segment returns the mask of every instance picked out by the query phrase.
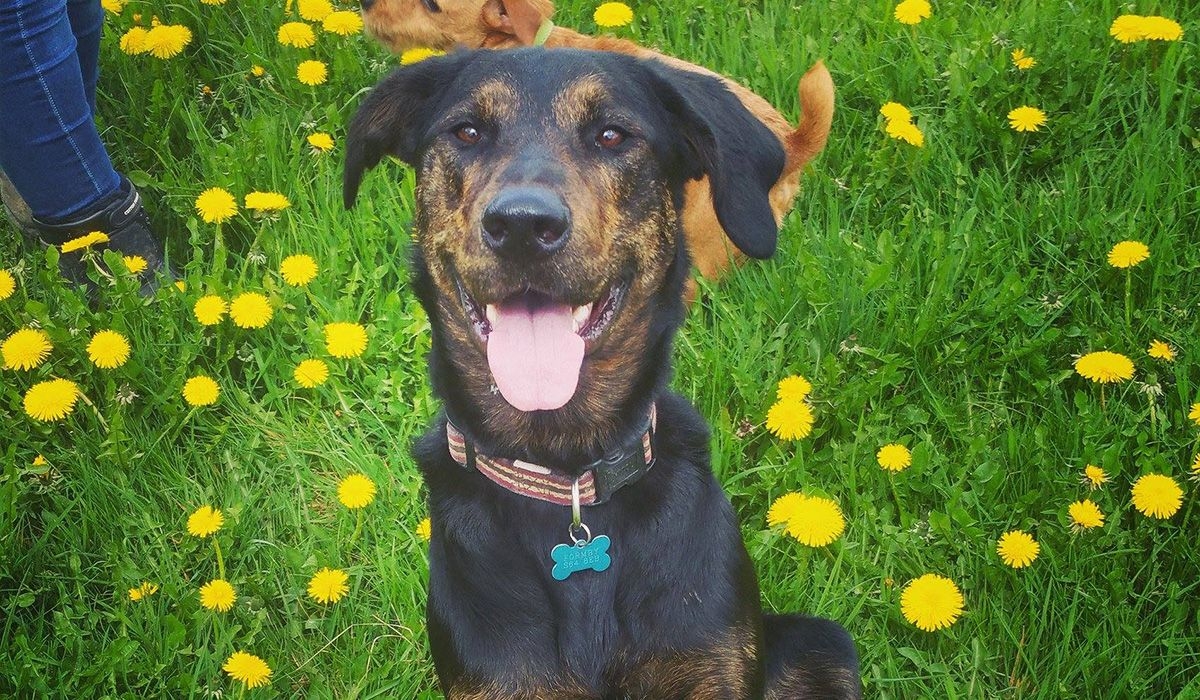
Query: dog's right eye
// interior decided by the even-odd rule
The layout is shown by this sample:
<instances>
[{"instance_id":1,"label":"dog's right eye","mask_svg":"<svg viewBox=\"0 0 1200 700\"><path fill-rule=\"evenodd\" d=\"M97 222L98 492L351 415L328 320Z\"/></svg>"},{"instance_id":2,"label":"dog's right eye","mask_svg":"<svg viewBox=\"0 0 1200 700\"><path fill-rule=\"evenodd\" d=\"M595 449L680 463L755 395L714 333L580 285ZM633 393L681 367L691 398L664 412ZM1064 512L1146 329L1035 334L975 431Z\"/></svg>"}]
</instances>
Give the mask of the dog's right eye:
<instances>
[{"instance_id":1,"label":"dog's right eye","mask_svg":"<svg viewBox=\"0 0 1200 700\"><path fill-rule=\"evenodd\" d=\"M434 13L440 13L441 9L438 3L434 0L422 0L422 4L429 12Z\"/></svg>"},{"instance_id":2,"label":"dog's right eye","mask_svg":"<svg viewBox=\"0 0 1200 700\"><path fill-rule=\"evenodd\" d=\"M460 141L466 144L471 145L477 144L482 138L482 134L479 129L472 125L468 124L464 124L455 128L453 132L456 138Z\"/></svg>"}]
</instances>

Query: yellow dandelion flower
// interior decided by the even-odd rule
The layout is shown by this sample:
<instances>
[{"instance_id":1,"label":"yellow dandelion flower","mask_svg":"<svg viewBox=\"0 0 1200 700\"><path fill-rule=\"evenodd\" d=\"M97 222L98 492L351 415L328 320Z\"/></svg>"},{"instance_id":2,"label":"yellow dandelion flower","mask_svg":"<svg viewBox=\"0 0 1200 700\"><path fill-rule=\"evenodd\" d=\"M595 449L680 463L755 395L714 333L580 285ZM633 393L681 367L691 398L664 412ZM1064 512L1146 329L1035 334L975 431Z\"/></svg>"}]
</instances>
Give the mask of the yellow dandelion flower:
<instances>
[{"instance_id":1,"label":"yellow dandelion flower","mask_svg":"<svg viewBox=\"0 0 1200 700\"><path fill-rule=\"evenodd\" d=\"M208 223L221 223L230 219L236 214L238 210L236 200L233 195L223 188L213 187L202 192L195 200L195 208L203 220Z\"/></svg>"},{"instance_id":2,"label":"yellow dandelion flower","mask_svg":"<svg viewBox=\"0 0 1200 700\"><path fill-rule=\"evenodd\" d=\"M1100 467L1089 464L1085 466L1083 477L1083 482L1088 485L1093 489L1099 488L1104 484L1108 482L1108 477L1105 471Z\"/></svg>"},{"instance_id":3,"label":"yellow dandelion flower","mask_svg":"<svg viewBox=\"0 0 1200 700\"><path fill-rule=\"evenodd\" d=\"M149 30L139 26L134 26L123 34L119 41L119 46L122 51L128 55L136 55L144 53L148 50L145 40Z\"/></svg>"},{"instance_id":4,"label":"yellow dandelion flower","mask_svg":"<svg viewBox=\"0 0 1200 700\"><path fill-rule=\"evenodd\" d=\"M144 257L136 255L122 256L123 262L128 272L135 275L140 273L146 269L148 265L147 261Z\"/></svg>"},{"instance_id":5,"label":"yellow dandelion flower","mask_svg":"<svg viewBox=\"0 0 1200 700\"><path fill-rule=\"evenodd\" d=\"M280 264L280 273L286 283L293 286L305 286L314 279L318 272L318 267L315 261L311 256L304 254L297 254L286 257Z\"/></svg>"},{"instance_id":6,"label":"yellow dandelion flower","mask_svg":"<svg viewBox=\"0 0 1200 700\"><path fill-rule=\"evenodd\" d=\"M308 136L306 140L313 151L322 153L330 151L334 146L334 141L331 135L325 132L314 132Z\"/></svg>"},{"instance_id":7,"label":"yellow dandelion flower","mask_svg":"<svg viewBox=\"0 0 1200 700\"><path fill-rule=\"evenodd\" d=\"M250 68L250 73L253 77L258 78L265 76L266 72L265 68L261 65L255 64Z\"/></svg>"},{"instance_id":8,"label":"yellow dandelion flower","mask_svg":"<svg viewBox=\"0 0 1200 700\"><path fill-rule=\"evenodd\" d=\"M1019 70L1027 70L1036 65L1036 61L1033 57L1026 54L1023 48L1017 48L1012 51L1011 56L1013 65Z\"/></svg>"},{"instance_id":9,"label":"yellow dandelion flower","mask_svg":"<svg viewBox=\"0 0 1200 700\"><path fill-rule=\"evenodd\" d=\"M119 14L123 11L125 4L125 0L101 0L101 7L107 12L113 14Z\"/></svg>"},{"instance_id":10,"label":"yellow dandelion flower","mask_svg":"<svg viewBox=\"0 0 1200 700\"><path fill-rule=\"evenodd\" d=\"M359 13L352 11L336 11L331 13L322 20L322 28L327 32L345 36L356 34L362 31L363 27L363 23Z\"/></svg>"},{"instance_id":11,"label":"yellow dandelion flower","mask_svg":"<svg viewBox=\"0 0 1200 700\"><path fill-rule=\"evenodd\" d=\"M1150 40L1177 41L1181 39L1183 32L1181 25L1176 21L1160 16L1148 16L1143 18L1142 29L1145 38Z\"/></svg>"},{"instance_id":12,"label":"yellow dandelion flower","mask_svg":"<svg viewBox=\"0 0 1200 700\"><path fill-rule=\"evenodd\" d=\"M432 527L430 518L426 517L420 521L416 529L417 535L423 540L427 542L431 540Z\"/></svg>"},{"instance_id":13,"label":"yellow dandelion flower","mask_svg":"<svg viewBox=\"0 0 1200 700\"><path fill-rule=\"evenodd\" d=\"M60 245L60 249L62 253L69 253L88 248L92 246L109 242L109 238L107 234L98 231L94 231L85 235L67 241Z\"/></svg>"},{"instance_id":14,"label":"yellow dandelion flower","mask_svg":"<svg viewBox=\"0 0 1200 700\"><path fill-rule=\"evenodd\" d=\"M257 329L265 327L273 315L273 310L266 296L262 294L251 292L247 292L235 296L231 301L229 307L230 318L237 327L248 329Z\"/></svg>"},{"instance_id":15,"label":"yellow dandelion flower","mask_svg":"<svg viewBox=\"0 0 1200 700\"><path fill-rule=\"evenodd\" d=\"M791 375L779 381L777 385L777 400L791 400L800 401L806 398L812 390L812 385L808 380L799 375Z\"/></svg>"},{"instance_id":16,"label":"yellow dandelion flower","mask_svg":"<svg viewBox=\"0 0 1200 700\"><path fill-rule=\"evenodd\" d=\"M1017 569L1029 566L1037 557L1040 551L1040 546L1033 537L1024 531L1016 530L1005 533L997 542L997 552L1006 565Z\"/></svg>"},{"instance_id":17,"label":"yellow dandelion flower","mask_svg":"<svg viewBox=\"0 0 1200 700\"><path fill-rule=\"evenodd\" d=\"M128 592L129 599L134 602L138 602L155 594L159 589L158 585L148 582L142 582L139 586L129 589Z\"/></svg>"},{"instance_id":18,"label":"yellow dandelion flower","mask_svg":"<svg viewBox=\"0 0 1200 700\"><path fill-rule=\"evenodd\" d=\"M1127 240L1117 243L1110 251L1107 258L1110 265L1120 269L1129 268L1137 265L1150 257L1150 250L1145 244L1138 241Z\"/></svg>"},{"instance_id":19,"label":"yellow dandelion flower","mask_svg":"<svg viewBox=\"0 0 1200 700\"><path fill-rule=\"evenodd\" d=\"M325 362L319 359L307 359L300 362L295 368L293 374L294 379L302 388L313 388L325 382L329 375L329 369Z\"/></svg>"},{"instance_id":20,"label":"yellow dandelion flower","mask_svg":"<svg viewBox=\"0 0 1200 700\"><path fill-rule=\"evenodd\" d=\"M359 324L346 322L338 322L325 325L324 332L327 350L333 356L339 358L352 358L361 355L365 350L368 340L365 328Z\"/></svg>"},{"instance_id":21,"label":"yellow dandelion flower","mask_svg":"<svg viewBox=\"0 0 1200 700\"><path fill-rule=\"evenodd\" d=\"M320 61L312 60L306 60L298 65L296 74L299 81L305 85L314 86L320 85L326 82L328 73L326 64Z\"/></svg>"},{"instance_id":22,"label":"yellow dandelion flower","mask_svg":"<svg viewBox=\"0 0 1200 700\"><path fill-rule=\"evenodd\" d=\"M1071 503L1068 508L1068 512L1073 530L1077 532L1087 529L1103 526L1105 517L1097 505L1089 499Z\"/></svg>"},{"instance_id":23,"label":"yellow dandelion flower","mask_svg":"<svg viewBox=\"0 0 1200 700\"><path fill-rule=\"evenodd\" d=\"M1171 477L1159 474L1145 474L1138 478L1132 486L1131 492L1133 504L1138 511L1147 516L1162 519L1168 518L1175 514L1181 506L1183 493L1176 481Z\"/></svg>"},{"instance_id":24,"label":"yellow dandelion flower","mask_svg":"<svg viewBox=\"0 0 1200 700\"><path fill-rule=\"evenodd\" d=\"M221 511L208 505L200 507L190 515L187 521L187 531L193 536L200 538L205 538L219 531L225 521Z\"/></svg>"},{"instance_id":25,"label":"yellow dandelion flower","mask_svg":"<svg viewBox=\"0 0 1200 700\"><path fill-rule=\"evenodd\" d=\"M121 366L130 358L131 350L129 342L122 334L111 330L103 330L94 334L87 348L88 356L96 366L102 369L113 369Z\"/></svg>"},{"instance_id":26,"label":"yellow dandelion flower","mask_svg":"<svg viewBox=\"0 0 1200 700\"><path fill-rule=\"evenodd\" d=\"M207 609L222 612L227 612L232 608L236 600L236 594L234 589L228 581L217 578L200 587L200 602Z\"/></svg>"},{"instance_id":27,"label":"yellow dandelion flower","mask_svg":"<svg viewBox=\"0 0 1200 700\"><path fill-rule=\"evenodd\" d=\"M1191 420L1199 426L1200 426L1200 402L1192 403L1188 417Z\"/></svg>"},{"instance_id":28,"label":"yellow dandelion flower","mask_svg":"<svg viewBox=\"0 0 1200 700\"><path fill-rule=\"evenodd\" d=\"M334 11L331 3L327 0L298 0L297 5L297 10L302 19L312 22L319 22L323 20Z\"/></svg>"},{"instance_id":29,"label":"yellow dandelion flower","mask_svg":"<svg viewBox=\"0 0 1200 700\"><path fill-rule=\"evenodd\" d=\"M299 48L305 48L310 47L315 43L316 39L315 33L311 27L307 24L302 22L289 22L282 25L279 29L277 35L278 42L283 45Z\"/></svg>"},{"instance_id":30,"label":"yellow dandelion flower","mask_svg":"<svg viewBox=\"0 0 1200 700\"><path fill-rule=\"evenodd\" d=\"M901 444L895 443L891 443L880 448L877 453L877 461L880 466L888 471L897 472L901 471L911 465L911 454L907 447Z\"/></svg>"},{"instance_id":31,"label":"yellow dandelion flower","mask_svg":"<svg viewBox=\"0 0 1200 700\"><path fill-rule=\"evenodd\" d=\"M887 102L880 109L880 113L888 121L910 122L912 119L912 113L903 105L896 102Z\"/></svg>"},{"instance_id":32,"label":"yellow dandelion flower","mask_svg":"<svg viewBox=\"0 0 1200 700\"><path fill-rule=\"evenodd\" d=\"M805 497L801 494L796 492L789 492L777 498L770 506L767 513L767 522L769 526L786 525L804 504Z\"/></svg>"},{"instance_id":33,"label":"yellow dandelion flower","mask_svg":"<svg viewBox=\"0 0 1200 700\"><path fill-rule=\"evenodd\" d=\"M325 604L336 603L349 592L348 576L344 571L325 567L314 574L308 585L307 591L309 596L318 603Z\"/></svg>"},{"instance_id":34,"label":"yellow dandelion flower","mask_svg":"<svg viewBox=\"0 0 1200 700\"><path fill-rule=\"evenodd\" d=\"M6 270L0 269L0 301L6 300L14 293L16 286L16 281L12 274Z\"/></svg>"},{"instance_id":35,"label":"yellow dandelion flower","mask_svg":"<svg viewBox=\"0 0 1200 700\"><path fill-rule=\"evenodd\" d=\"M202 4L213 6L217 6L224 5L227 0L200 0Z\"/></svg>"},{"instance_id":36,"label":"yellow dandelion flower","mask_svg":"<svg viewBox=\"0 0 1200 700\"><path fill-rule=\"evenodd\" d=\"M346 507L350 509L358 509L366 507L373 501L376 491L376 485L370 478L363 474L357 473L345 477L338 485L338 500Z\"/></svg>"},{"instance_id":37,"label":"yellow dandelion flower","mask_svg":"<svg viewBox=\"0 0 1200 700\"><path fill-rule=\"evenodd\" d=\"M930 573L911 581L906 587L901 596L901 609L905 618L920 629L926 631L934 631L948 627L958 619L964 609L964 598L956 585L951 579Z\"/></svg>"},{"instance_id":38,"label":"yellow dandelion flower","mask_svg":"<svg viewBox=\"0 0 1200 700\"><path fill-rule=\"evenodd\" d=\"M80 394L78 387L74 382L64 379L55 379L37 383L26 392L23 403L25 412L35 420L46 422L60 420L71 413Z\"/></svg>"},{"instance_id":39,"label":"yellow dandelion flower","mask_svg":"<svg viewBox=\"0 0 1200 700\"><path fill-rule=\"evenodd\" d=\"M886 126L885 130L889 136L895 139L904 141L916 147L923 147L924 143L924 136L922 131L914 124L910 122L893 121L889 121Z\"/></svg>"},{"instance_id":40,"label":"yellow dandelion flower","mask_svg":"<svg viewBox=\"0 0 1200 700\"><path fill-rule=\"evenodd\" d=\"M1127 380L1133 377L1134 369L1132 361L1124 355L1107 351L1099 351L1083 355L1075 361L1075 369L1078 374L1094 382L1105 383L1112 383Z\"/></svg>"},{"instance_id":41,"label":"yellow dandelion flower","mask_svg":"<svg viewBox=\"0 0 1200 700\"><path fill-rule=\"evenodd\" d=\"M1195 458L1191 466L1191 480L1200 480L1200 453L1198 453Z\"/></svg>"},{"instance_id":42,"label":"yellow dandelion flower","mask_svg":"<svg viewBox=\"0 0 1200 700\"><path fill-rule=\"evenodd\" d=\"M1159 359L1169 362L1173 362L1176 358L1176 354L1172 348L1168 343L1155 339L1150 344L1147 350L1147 354L1152 358Z\"/></svg>"},{"instance_id":43,"label":"yellow dandelion flower","mask_svg":"<svg viewBox=\"0 0 1200 700\"><path fill-rule=\"evenodd\" d=\"M0 346L0 354L3 358L5 369L29 370L38 367L47 358L53 347L48 336L43 330L26 328L17 331L10 335Z\"/></svg>"},{"instance_id":44,"label":"yellow dandelion flower","mask_svg":"<svg viewBox=\"0 0 1200 700\"><path fill-rule=\"evenodd\" d=\"M1144 24L1144 17L1137 15L1121 15L1114 20L1110 27L1109 31L1110 35L1118 41L1124 43L1132 43L1146 38Z\"/></svg>"},{"instance_id":45,"label":"yellow dandelion flower","mask_svg":"<svg viewBox=\"0 0 1200 700\"><path fill-rule=\"evenodd\" d=\"M7 270L0 269L0 301L7 299L14 293L16 286L16 281L13 275Z\"/></svg>"},{"instance_id":46,"label":"yellow dandelion flower","mask_svg":"<svg viewBox=\"0 0 1200 700\"><path fill-rule=\"evenodd\" d=\"M445 55L445 51L424 47L417 47L403 51L400 57L400 64L403 66L414 64L432 57Z\"/></svg>"},{"instance_id":47,"label":"yellow dandelion flower","mask_svg":"<svg viewBox=\"0 0 1200 700\"><path fill-rule=\"evenodd\" d=\"M272 672L267 663L262 659L254 655L241 651L237 651L228 658L222 668L234 680L242 682L247 690L267 685Z\"/></svg>"},{"instance_id":48,"label":"yellow dandelion flower","mask_svg":"<svg viewBox=\"0 0 1200 700\"><path fill-rule=\"evenodd\" d=\"M1012 129L1019 132L1034 132L1038 131L1040 127L1046 124L1047 120L1045 113L1041 110L1035 107L1029 106L1021 106L1010 111L1007 116Z\"/></svg>"},{"instance_id":49,"label":"yellow dandelion flower","mask_svg":"<svg viewBox=\"0 0 1200 700\"><path fill-rule=\"evenodd\" d=\"M290 201L285 195L275 192L263 192L255 191L247 194L244 199L244 204L247 209L262 212L270 212L283 210L290 206Z\"/></svg>"},{"instance_id":50,"label":"yellow dandelion flower","mask_svg":"<svg viewBox=\"0 0 1200 700\"><path fill-rule=\"evenodd\" d=\"M593 14L593 20L599 27L612 28L629 25L633 20L633 10L627 5L620 2L606 2L597 6Z\"/></svg>"},{"instance_id":51,"label":"yellow dandelion flower","mask_svg":"<svg viewBox=\"0 0 1200 700\"><path fill-rule=\"evenodd\" d=\"M786 524L786 533L808 547L821 547L830 544L841 536L845 528L844 518L836 502L830 499L816 496L802 496Z\"/></svg>"},{"instance_id":52,"label":"yellow dandelion flower","mask_svg":"<svg viewBox=\"0 0 1200 700\"><path fill-rule=\"evenodd\" d=\"M193 308L194 315L198 322L206 326L216 325L221 321L228 309L227 303L220 297L216 295L206 295L199 298L196 302Z\"/></svg>"},{"instance_id":53,"label":"yellow dandelion flower","mask_svg":"<svg viewBox=\"0 0 1200 700\"><path fill-rule=\"evenodd\" d=\"M197 375L188 379L183 388L182 393L184 399L189 405L197 407L212 405L217 401L220 391L218 384L210 377L203 375Z\"/></svg>"},{"instance_id":54,"label":"yellow dandelion flower","mask_svg":"<svg viewBox=\"0 0 1200 700\"><path fill-rule=\"evenodd\" d=\"M810 408L804 401L781 401L776 402L769 410L766 419L766 426L769 431L778 437L785 440L798 440L808 436L811 432L815 418Z\"/></svg>"},{"instance_id":55,"label":"yellow dandelion flower","mask_svg":"<svg viewBox=\"0 0 1200 700\"><path fill-rule=\"evenodd\" d=\"M894 10L894 18L901 23L909 25L914 25L931 16L931 8L930 3L926 0L905 0L897 5Z\"/></svg>"},{"instance_id":56,"label":"yellow dandelion flower","mask_svg":"<svg viewBox=\"0 0 1200 700\"><path fill-rule=\"evenodd\" d=\"M192 32L186 26L178 25L159 25L151 28L144 36L142 46L143 50L160 59L167 59L178 55L192 40Z\"/></svg>"},{"instance_id":57,"label":"yellow dandelion flower","mask_svg":"<svg viewBox=\"0 0 1200 700\"><path fill-rule=\"evenodd\" d=\"M32 466L45 466L49 463L42 454L38 454L32 462Z\"/></svg>"}]
</instances>

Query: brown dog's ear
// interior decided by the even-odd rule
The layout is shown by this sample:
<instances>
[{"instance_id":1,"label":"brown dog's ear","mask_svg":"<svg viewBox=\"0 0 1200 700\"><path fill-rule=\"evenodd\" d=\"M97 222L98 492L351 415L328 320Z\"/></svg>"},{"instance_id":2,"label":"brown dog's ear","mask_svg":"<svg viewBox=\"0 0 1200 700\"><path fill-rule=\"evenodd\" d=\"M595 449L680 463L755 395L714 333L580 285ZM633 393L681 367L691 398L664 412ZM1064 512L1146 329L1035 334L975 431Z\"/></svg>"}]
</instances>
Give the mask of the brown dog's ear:
<instances>
[{"instance_id":1,"label":"brown dog's ear","mask_svg":"<svg viewBox=\"0 0 1200 700\"><path fill-rule=\"evenodd\" d=\"M489 27L492 33L513 37L520 45L531 46L543 22L553 14L553 4L545 0L487 0L482 11L482 18L485 25Z\"/></svg>"},{"instance_id":2,"label":"brown dog's ear","mask_svg":"<svg viewBox=\"0 0 1200 700\"><path fill-rule=\"evenodd\" d=\"M655 60L648 60L648 64L658 84L656 91L666 109L673 117L686 145L682 172L689 178L709 177L714 207L719 222L732 242L751 258L766 259L775 253L778 230L768 195L783 170L785 154L779 139L761 122L714 76L674 68Z\"/></svg>"},{"instance_id":3,"label":"brown dog's ear","mask_svg":"<svg viewBox=\"0 0 1200 700\"><path fill-rule=\"evenodd\" d=\"M394 71L373 88L352 119L348 128L343 184L344 206L348 209L353 207L364 172L375 166L386 155L392 155L416 168L428 129L443 95L456 76L473 57L472 52L461 51L445 56L430 58Z\"/></svg>"}]
</instances>

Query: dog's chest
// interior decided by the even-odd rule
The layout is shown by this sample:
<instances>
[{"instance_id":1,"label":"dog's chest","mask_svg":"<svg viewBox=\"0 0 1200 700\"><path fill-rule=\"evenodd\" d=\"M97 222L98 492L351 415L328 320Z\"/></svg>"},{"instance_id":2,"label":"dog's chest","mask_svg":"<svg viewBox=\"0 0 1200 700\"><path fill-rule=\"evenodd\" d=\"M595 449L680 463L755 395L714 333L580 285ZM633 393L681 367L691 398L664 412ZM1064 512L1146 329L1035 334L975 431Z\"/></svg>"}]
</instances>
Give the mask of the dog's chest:
<instances>
[{"instance_id":1,"label":"dog's chest","mask_svg":"<svg viewBox=\"0 0 1200 700\"><path fill-rule=\"evenodd\" d=\"M431 625L442 624L455 641L452 647L469 677L529 678L531 684L570 682L602 694L638 673L639 667L724 642L733 627L746 623L739 596L744 555L734 528L731 537L711 537L713 523L733 522L728 503L715 487L712 494L665 527L660 513L603 507L585 510L584 517L594 533L610 536L611 566L605 571L582 570L561 581L552 577L552 547L568 541L569 510L519 505L516 512L485 508L461 519L482 529L466 541L434 543L430 556L431 578L430 605ZM739 542L736 552L726 545Z\"/></svg>"}]
</instances>

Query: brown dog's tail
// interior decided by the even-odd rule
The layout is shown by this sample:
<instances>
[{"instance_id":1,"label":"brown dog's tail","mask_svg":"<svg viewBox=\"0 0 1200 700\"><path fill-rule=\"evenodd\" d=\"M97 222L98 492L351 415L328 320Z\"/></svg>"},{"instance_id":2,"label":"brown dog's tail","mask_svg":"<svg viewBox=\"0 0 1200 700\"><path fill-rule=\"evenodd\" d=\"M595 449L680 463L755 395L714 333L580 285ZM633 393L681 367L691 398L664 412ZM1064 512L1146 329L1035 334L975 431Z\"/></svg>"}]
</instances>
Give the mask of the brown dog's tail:
<instances>
[{"instance_id":1,"label":"brown dog's tail","mask_svg":"<svg viewBox=\"0 0 1200 700\"><path fill-rule=\"evenodd\" d=\"M830 133L834 108L834 86L830 73L821 61L817 61L806 73L799 82L798 90L801 109L801 118L797 128L785 136L787 157L783 174L790 174L800 169L817 155L824 147Z\"/></svg>"}]
</instances>

